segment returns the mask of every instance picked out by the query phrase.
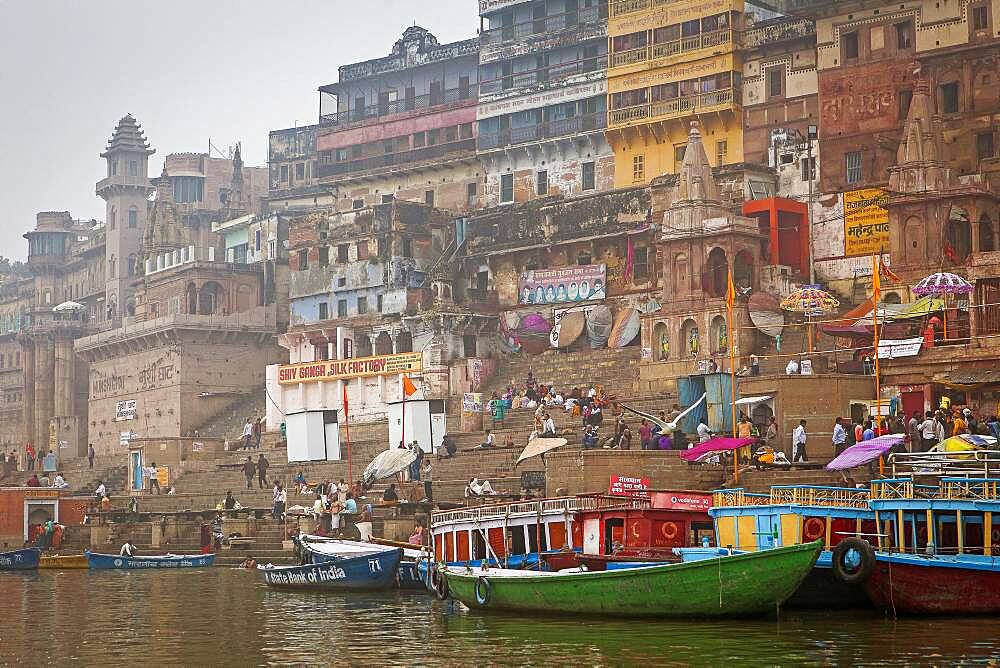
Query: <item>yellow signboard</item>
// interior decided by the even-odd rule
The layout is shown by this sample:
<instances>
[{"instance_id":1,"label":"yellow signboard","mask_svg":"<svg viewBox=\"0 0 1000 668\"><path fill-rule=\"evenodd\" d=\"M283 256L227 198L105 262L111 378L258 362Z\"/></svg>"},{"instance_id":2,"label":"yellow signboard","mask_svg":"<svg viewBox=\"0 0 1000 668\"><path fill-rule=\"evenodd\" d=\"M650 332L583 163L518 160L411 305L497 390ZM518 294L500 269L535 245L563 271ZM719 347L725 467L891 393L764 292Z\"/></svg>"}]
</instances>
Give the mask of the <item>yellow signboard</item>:
<instances>
[{"instance_id":1,"label":"yellow signboard","mask_svg":"<svg viewBox=\"0 0 1000 668\"><path fill-rule=\"evenodd\" d=\"M278 384L294 384L399 374L420 372L422 368L422 355L418 352L339 360L327 360L281 366L278 370Z\"/></svg>"},{"instance_id":2,"label":"yellow signboard","mask_svg":"<svg viewBox=\"0 0 1000 668\"><path fill-rule=\"evenodd\" d=\"M733 70L734 66L733 55L730 53L711 58L689 63L683 63L672 66L610 79L608 86L609 93L613 93L649 87L672 82L698 78Z\"/></svg>"},{"instance_id":3,"label":"yellow signboard","mask_svg":"<svg viewBox=\"0 0 1000 668\"><path fill-rule=\"evenodd\" d=\"M843 196L844 204L845 256L869 255L889 251L889 218L886 206L888 202L888 193L881 189L863 189L845 192Z\"/></svg>"},{"instance_id":4,"label":"yellow signboard","mask_svg":"<svg viewBox=\"0 0 1000 668\"><path fill-rule=\"evenodd\" d=\"M610 19L608 25L608 34L612 36L625 35L684 22L733 11L743 11L743 0L696 0L684 2L678 2L641 12L631 12L622 16Z\"/></svg>"}]
</instances>

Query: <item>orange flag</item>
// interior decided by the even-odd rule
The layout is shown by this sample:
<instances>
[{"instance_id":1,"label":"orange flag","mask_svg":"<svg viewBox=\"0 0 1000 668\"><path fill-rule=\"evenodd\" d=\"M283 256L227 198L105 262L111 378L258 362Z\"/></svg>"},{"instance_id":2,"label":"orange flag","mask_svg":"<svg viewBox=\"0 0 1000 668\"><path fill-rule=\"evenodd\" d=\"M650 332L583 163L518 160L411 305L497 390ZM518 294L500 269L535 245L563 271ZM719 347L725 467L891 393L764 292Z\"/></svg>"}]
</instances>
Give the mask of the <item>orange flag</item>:
<instances>
[{"instance_id":1,"label":"orange flag","mask_svg":"<svg viewBox=\"0 0 1000 668\"><path fill-rule=\"evenodd\" d=\"M735 289L732 277L731 269L728 274L728 282L726 295L725 299L726 299L727 310L731 313L734 305L735 297Z\"/></svg>"},{"instance_id":2,"label":"orange flag","mask_svg":"<svg viewBox=\"0 0 1000 668\"><path fill-rule=\"evenodd\" d=\"M410 379L406 375L402 375L402 388L404 396L408 397L414 394L417 390L417 389Z\"/></svg>"},{"instance_id":3,"label":"orange flag","mask_svg":"<svg viewBox=\"0 0 1000 668\"><path fill-rule=\"evenodd\" d=\"M875 255L872 256L873 272L873 299L876 305L877 305L880 300L881 292L881 280L879 262L879 257Z\"/></svg>"}]
</instances>

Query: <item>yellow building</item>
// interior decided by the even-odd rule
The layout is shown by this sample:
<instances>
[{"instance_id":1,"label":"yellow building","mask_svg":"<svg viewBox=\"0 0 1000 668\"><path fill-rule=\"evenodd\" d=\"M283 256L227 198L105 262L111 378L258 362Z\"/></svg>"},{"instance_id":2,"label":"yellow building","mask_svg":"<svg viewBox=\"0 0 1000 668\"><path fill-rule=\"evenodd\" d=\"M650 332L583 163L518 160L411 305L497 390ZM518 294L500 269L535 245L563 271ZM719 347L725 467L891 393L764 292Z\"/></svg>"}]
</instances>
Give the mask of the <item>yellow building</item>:
<instances>
[{"instance_id":1,"label":"yellow building","mask_svg":"<svg viewBox=\"0 0 1000 668\"><path fill-rule=\"evenodd\" d=\"M738 48L744 3L740 0L610 0L609 11L608 121L606 135L615 155L616 188L643 184L662 174L676 173L682 163L690 121L696 117L701 123L703 139L712 166L743 162L741 94L741 62Z\"/></svg>"}]
</instances>

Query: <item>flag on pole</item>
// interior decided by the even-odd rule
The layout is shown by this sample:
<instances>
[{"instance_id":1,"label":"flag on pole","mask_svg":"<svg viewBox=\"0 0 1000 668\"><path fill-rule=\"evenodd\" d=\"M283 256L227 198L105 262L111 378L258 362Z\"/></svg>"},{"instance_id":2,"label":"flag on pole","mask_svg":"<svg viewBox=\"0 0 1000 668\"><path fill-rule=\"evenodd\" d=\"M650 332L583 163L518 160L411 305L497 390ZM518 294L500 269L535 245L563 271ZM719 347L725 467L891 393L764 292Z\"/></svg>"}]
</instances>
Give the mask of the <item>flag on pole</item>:
<instances>
[{"instance_id":1,"label":"flag on pole","mask_svg":"<svg viewBox=\"0 0 1000 668\"><path fill-rule=\"evenodd\" d=\"M342 403L343 411L345 418L345 423L348 412L349 404L348 399L347 388L347 384L346 382L342 384L343 386L343 390Z\"/></svg>"},{"instance_id":2,"label":"flag on pole","mask_svg":"<svg viewBox=\"0 0 1000 668\"><path fill-rule=\"evenodd\" d=\"M731 313L733 309L735 298L735 289L732 277L732 271L730 270L727 278L728 282L726 295L725 299L726 299L727 310Z\"/></svg>"},{"instance_id":3,"label":"flag on pole","mask_svg":"<svg viewBox=\"0 0 1000 668\"><path fill-rule=\"evenodd\" d=\"M416 386L412 382L406 375L402 375L402 389L404 397L408 397L414 394L417 390Z\"/></svg>"},{"instance_id":4,"label":"flag on pole","mask_svg":"<svg viewBox=\"0 0 1000 668\"><path fill-rule=\"evenodd\" d=\"M872 255L873 271L873 299L876 305L877 305L880 300L881 290L881 280L879 263L879 259L877 255Z\"/></svg>"},{"instance_id":5,"label":"flag on pole","mask_svg":"<svg viewBox=\"0 0 1000 668\"><path fill-rule=\"evenodd\" d=\"M884 258L880 254L878 264L880 271L885 278L896 283L903 283L902 279L894 272L891 269Z\"/></svg>"}]
</instances>

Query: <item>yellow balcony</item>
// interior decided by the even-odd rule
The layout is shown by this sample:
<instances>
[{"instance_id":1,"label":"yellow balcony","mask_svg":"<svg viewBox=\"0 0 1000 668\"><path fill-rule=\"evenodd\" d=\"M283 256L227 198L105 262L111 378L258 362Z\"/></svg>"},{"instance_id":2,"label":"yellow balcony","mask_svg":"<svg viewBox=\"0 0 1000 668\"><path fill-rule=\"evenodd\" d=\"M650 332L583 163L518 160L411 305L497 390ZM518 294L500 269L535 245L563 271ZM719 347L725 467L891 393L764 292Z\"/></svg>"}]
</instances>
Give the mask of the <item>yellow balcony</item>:
<instances>
[{"instance_id":1,"label":"yellow balcony","mask_svg":"<svg viewBox=\"0 0 1000 668\"><path fill-rule=\"evenodd\" d=\"M741 103L740 90L730 88L666 100L662 100L608 111L608 127L610 128L664 121L700 114L736 109Z\"/></svg>"},{"instance_id":2,"label":"yellow balcony","mask_svg":"<svg viewBox=\"0 0 1000 668\"><path fill-rule=\"evenodd\" d=\"M706 49L714 49L725 46L729 50L735 47L736 32L728 29L658 43L624 51L609 53L609 68L629 67L643 63L655 63L655 67L663 65L662 60L672 58L676 56Z\"/></svg>"}]
</instances>

